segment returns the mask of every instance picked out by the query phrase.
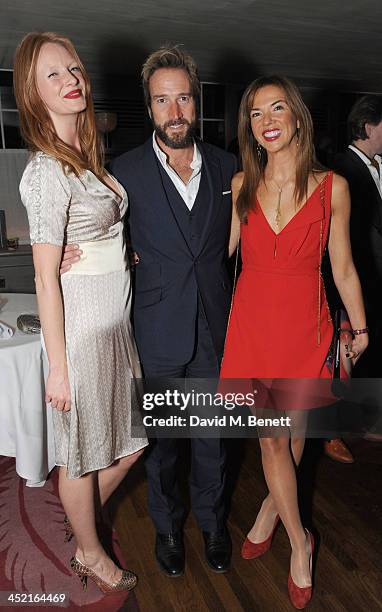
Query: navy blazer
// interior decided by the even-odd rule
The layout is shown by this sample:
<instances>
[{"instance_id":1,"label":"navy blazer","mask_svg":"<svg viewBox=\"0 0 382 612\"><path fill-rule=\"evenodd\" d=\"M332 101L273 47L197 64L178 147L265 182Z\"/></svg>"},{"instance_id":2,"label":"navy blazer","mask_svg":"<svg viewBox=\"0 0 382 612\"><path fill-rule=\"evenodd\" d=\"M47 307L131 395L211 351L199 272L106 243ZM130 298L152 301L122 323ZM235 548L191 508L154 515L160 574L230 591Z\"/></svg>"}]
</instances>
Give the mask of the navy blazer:
<instances>
[{"instance_id":1,"label":"navy blazer","mask_svg":"<svg viewBox=\"0 0 382 612\"><path fill-rule=\"evenodd\" d=\"M196 319L198 310L198 295L202 301L218 360L222 355L231 296L231 282L227 270L228 246L232 208L231 191L231 180L236 168L236 161L233 155L211 145L197 141L197 145L201 153L209 190L209 203L198 251L193 253L178 221L176 211L164 188L151 137L145 144L116 158L110 165L111 172L126 189L129 199L128 221L132 246L139 256L139 262L135 269L135 292L133 306L133 315L135 336L142 364L160 362L170 365L183 365L191 359L195 346Z\"/></svg>"}]
</instances>

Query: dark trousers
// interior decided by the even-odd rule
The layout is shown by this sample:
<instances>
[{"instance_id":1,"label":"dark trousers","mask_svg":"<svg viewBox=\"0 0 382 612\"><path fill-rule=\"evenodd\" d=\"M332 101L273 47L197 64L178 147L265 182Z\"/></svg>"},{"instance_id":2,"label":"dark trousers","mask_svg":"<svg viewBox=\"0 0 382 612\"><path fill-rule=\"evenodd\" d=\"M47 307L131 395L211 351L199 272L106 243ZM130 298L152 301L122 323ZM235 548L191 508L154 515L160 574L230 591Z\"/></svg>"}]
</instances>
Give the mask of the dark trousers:
<instances>
[{"instance_id":1,"label":"dark trousers","mask_svg":"<svg viewBox=\"0 0 382 612\"><path fill-rule=\"evenodd\" d=\"M214 531L223 525L224 511L225 453L222 439L192 439L191 441L191 468L190 483L191 505L199 526L203 531ZM178 439L159 438L152 444L146 463L148 486L148 499L150 515L158 532L167 533L181 530L184 519L184 509L176 477L176 465L178 453ZM144 377L149 378L217 378L219 374L219 364L203 309L200 306L197 323L195 349L191 360L186 365L172 366L161 363L143 363Z\"/></svg>"}]
</instances>

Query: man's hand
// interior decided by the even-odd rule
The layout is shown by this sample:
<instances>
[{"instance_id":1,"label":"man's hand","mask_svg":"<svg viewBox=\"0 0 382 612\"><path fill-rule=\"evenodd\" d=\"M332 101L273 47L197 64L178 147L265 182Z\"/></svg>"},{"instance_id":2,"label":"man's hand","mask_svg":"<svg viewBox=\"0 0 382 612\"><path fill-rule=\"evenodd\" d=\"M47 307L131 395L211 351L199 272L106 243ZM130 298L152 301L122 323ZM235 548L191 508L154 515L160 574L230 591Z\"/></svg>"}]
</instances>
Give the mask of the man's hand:
<instances>
[{"instance_id":1,"label":"man's hand","mask_svg":"<svg viewBox=\"0 0 382 612\"><path fill-rule=\"evenodd\" d=\"M80 257L83 252L79 248L78 244L70 244L65 246L63 253L63 255L60 266L60 273L61 275L70 270L71 266L76 262L79 261Z\"/></svg>"}]
</instances>

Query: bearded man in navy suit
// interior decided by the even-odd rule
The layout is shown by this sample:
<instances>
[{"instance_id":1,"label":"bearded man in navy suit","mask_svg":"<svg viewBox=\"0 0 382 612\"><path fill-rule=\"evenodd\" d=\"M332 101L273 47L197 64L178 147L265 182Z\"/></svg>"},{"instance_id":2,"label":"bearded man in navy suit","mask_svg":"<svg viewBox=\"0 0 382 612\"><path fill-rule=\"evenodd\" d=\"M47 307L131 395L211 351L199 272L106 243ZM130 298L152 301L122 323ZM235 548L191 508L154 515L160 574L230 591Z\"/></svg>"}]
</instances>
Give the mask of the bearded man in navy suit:
<instances>
[{"instance_id":1,"label":"bearded man in navy suit","mask_svg":"<svg viewBox=\"0 0 382 612\"><path fill-rule=\"evenodd\" d=\"M227 265L232 203L231 198L231 180L237 166L234 156L195 137L197 122L196 102L200 92L200 84L194 59L177 47L164 47L150 55L143 66L142 77L146 105L154 127L153 135L141 146L115 159L110 170L125 188L129 199L129 226L132 246L137 255L133 317L136 340L145 378L218 378L222 356L231 296L231 285ZM231 542L225 524L224 486L225 482L225 452L221 438L195 439L191 440L191 506L204 538L206 560L213 571L222 572L228 570L231 554ZM181 575L184 571L185 555L182 534L184 510L176 479L177 439L158 438L152 446L147 461L149 510L157 531L155 549L156 557L163 572L172 577Z\"/></svg>"}]
</instances>

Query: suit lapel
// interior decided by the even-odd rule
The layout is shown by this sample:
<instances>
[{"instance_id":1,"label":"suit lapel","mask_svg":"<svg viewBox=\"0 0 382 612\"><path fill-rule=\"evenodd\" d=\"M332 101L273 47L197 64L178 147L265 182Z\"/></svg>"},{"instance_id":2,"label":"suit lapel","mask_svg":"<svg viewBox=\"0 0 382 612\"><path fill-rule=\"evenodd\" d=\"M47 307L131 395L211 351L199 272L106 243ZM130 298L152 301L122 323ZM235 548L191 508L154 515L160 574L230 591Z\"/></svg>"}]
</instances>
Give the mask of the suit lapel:
<instances>
[{"instance_id":1,"label":"suit lapel","mask_svg":"<svg viewBox=\"0 0 382 612\"><path fill-rule=\"evenodd\" d=\"M163 182L158 163L152 144L151 138L145 144L143 159L144 173L144 186L149 201L155 201L153 206L154 212L158 218L158 228L164 225L162 223L175 223L183 245L188 254L193 254L186 237L178 220L177 211L174 204L168 196ZM207 199L208 203L205 213L205 221L196 257L201 253L215 224L216 218L221 210L223 184L219 160L209 151L202 141L197 141L197 145L201 153L203 168L206 174L209 193Z\"/></svg>"},{"instance_id":2,"label":"suit lapel","mask_svg":"<svg viewBox=\"0 0 382 612\"><path fill-rule=\"evenodd\" d=\"M202 141L198 141L197 144L202 156L202 162L206 175L209 193L204 227L199 244L198 254L201 253L215 224L215 220L221 208L222 194L222 180L220 164L218 160L205 146Z\"/></svg>"},{"instance_id":3,"label":"suit lapel","mask_svg":"<svg viewBox=\"0 0 382 612\"><path fill-rule=\"evenodd\" d=\"M381 201L381 197L379 191L371 174L365 163L362 160L352 149L348 149L347 154L352 161L356 166L358 173L362 176L362 180L365 185L367 185L370 194L380 206Z\"/></svg>"},{"instance_id":4,"label":"suit lapel","mask_svg":"<svg viewBox=\"0 0 382 612\"><path fill-rule=\"evenodd\" d=\"M152 210L158 219L158 229L165 224L174 223L178 230L178 234L182 238L179 242L188 253L193 255L187 240L178 221L176 211L168 196L163 182L155 152L152 145L151 137L146 143L143 160L144 170L144 187L147 194L148 200L153 202Z\"/></svg>"},{"instance_id":5,"label":"suit lapel","mask_svg":"<svg viewBox=\"0 0 382 612\"><path fill-rule=\"evenodd\" d=\"M369 170L366 165L352 149L348 149L347 154L354 165L360 177L360 184L365 185L365 191L364 196L365 200L370 198L370 202L373 208L373 224L381 230L382 226L382 200L377 186Z\"/></svg>"}]
</instances>

